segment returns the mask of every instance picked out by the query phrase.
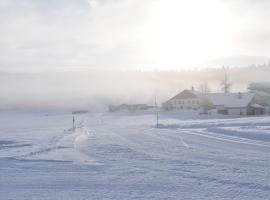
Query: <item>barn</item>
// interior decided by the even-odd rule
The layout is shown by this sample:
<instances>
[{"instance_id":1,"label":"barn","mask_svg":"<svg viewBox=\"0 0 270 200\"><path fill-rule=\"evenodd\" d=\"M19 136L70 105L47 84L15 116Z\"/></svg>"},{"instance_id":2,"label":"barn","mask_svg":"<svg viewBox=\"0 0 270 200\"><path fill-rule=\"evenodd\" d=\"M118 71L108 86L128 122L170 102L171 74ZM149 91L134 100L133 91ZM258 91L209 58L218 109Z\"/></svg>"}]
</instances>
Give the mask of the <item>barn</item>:
<instances>
[{"instance_id":1,"label":"barn","mask_svg":"<svg viewBox=\"0 0 270 200\"><path fill-rule=\"evenodd\" d=\"M209 94L209 97L214 106L216 111L218 114L231 115L246 115L251 114L255 109L258 114L260 112L256 110L261 110L261 109L254 106L254 109L252 103L255 96L255 94L253 93L242 93L238 92L240 93L213 93Z\"/></svg>"}]
</instances>

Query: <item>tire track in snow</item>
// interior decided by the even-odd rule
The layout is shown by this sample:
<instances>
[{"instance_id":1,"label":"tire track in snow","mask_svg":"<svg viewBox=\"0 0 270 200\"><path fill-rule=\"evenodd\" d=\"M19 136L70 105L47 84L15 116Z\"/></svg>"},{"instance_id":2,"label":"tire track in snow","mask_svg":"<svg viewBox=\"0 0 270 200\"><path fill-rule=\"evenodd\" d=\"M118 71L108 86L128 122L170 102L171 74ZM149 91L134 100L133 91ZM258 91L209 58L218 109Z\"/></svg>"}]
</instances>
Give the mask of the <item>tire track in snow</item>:
<instances>
[{"instance_id":1,"label":"tire track in snow","mask_svg":"<svg viewBox=\"0 0 270 200\"><path fill-rule=\"evenodd\" d=\"M182 145L183 143L183 146L187 148L191 148L183 139L180 135L179 138L180 138Z\"/></svg>"}]
</instances>

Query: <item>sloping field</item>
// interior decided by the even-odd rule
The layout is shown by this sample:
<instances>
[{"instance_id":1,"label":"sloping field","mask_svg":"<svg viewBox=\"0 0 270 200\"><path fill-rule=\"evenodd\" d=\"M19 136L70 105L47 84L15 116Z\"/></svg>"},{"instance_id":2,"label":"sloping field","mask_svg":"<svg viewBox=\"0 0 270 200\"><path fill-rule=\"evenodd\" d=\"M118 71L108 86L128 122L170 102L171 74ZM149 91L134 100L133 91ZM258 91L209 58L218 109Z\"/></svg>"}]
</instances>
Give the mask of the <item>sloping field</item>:
<instances>
[{"instance_id":1,"label":"sloping field","mask_svg":"<svg viewBox=\"0 0 270 200\"><path fill-rule=\"evenodd\" d=\"M72 115L62 113L45 115L40 112L5 112L0 113L0 199L124 199L231 199L268 199L270 195L270 117L262 117L223 119L202 119L196 117L189 118L166 115L161 115L160 128L155 129L155 116L150 114L132 115L122 114L94 113L83 115L77 118L77 125L81 127L74 130L70 130Z\"/></svg>"}]
</instances>

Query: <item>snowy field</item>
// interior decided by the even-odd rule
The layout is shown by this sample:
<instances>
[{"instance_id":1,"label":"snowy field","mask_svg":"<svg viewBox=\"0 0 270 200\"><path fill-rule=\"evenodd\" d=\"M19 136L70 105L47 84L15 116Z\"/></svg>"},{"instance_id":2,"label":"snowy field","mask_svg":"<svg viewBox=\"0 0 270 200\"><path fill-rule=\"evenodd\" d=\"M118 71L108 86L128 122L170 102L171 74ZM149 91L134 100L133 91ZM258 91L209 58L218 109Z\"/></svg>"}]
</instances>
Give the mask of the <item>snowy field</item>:
<instances>
[{"instance_id":1,"label":"snowy field","mask_svg":"<svg viewBox=\"0 0 270 200\"><path fill-rule=\"evenodd\" d=\"M72 122L72 115L64 113L26 112L20 111L1 111L0 120L0 200L23 199L62 199L66 200L103 199L127 200L132 199L183 199L210 200L214 199L265 200L270 198L270 117L224 118L211 119L205 116L191 116L184 118L180 116L166 114L161 115L159 130L155 128L155 116L151 114L141 114L131 115L125 114L91 113L78 117L76 131L70 130Z\"/></svg>"}]
</instances>

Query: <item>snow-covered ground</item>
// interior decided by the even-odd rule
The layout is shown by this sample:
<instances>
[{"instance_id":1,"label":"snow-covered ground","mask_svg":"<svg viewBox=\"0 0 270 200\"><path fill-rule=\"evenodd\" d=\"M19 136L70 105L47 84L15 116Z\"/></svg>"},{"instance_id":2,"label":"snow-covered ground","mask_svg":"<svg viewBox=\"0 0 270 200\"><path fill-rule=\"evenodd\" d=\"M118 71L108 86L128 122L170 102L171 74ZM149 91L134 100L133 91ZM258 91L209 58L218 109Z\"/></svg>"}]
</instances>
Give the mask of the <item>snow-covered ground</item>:
<instances>
[{"instance_id":1,"label":"snow-covered ground","mask_svg":"<svg viewBox=\"0 0 270 200\"><path fill-rule=\"evenodd\" d=\"M137 114L131 115L125 114L91 113L78 117L76 122L79 127L74 131L70 130L72 122L72 115L65 113L25 112L20 111L1 111L0 116L0 199L66 199L114 199L118 200L137 199L208 199L245 199L256 200L270 198L270 117L224 118L211 118L203 116L182 117L177 115L161 114L160 129L155 128L155 116L151 114Z\"/></svg>"}]
</instances>

